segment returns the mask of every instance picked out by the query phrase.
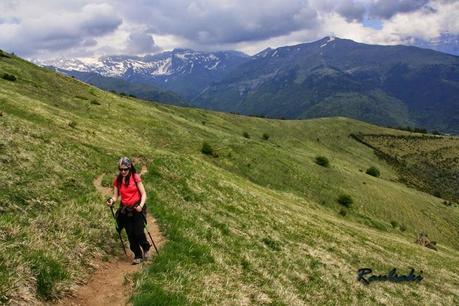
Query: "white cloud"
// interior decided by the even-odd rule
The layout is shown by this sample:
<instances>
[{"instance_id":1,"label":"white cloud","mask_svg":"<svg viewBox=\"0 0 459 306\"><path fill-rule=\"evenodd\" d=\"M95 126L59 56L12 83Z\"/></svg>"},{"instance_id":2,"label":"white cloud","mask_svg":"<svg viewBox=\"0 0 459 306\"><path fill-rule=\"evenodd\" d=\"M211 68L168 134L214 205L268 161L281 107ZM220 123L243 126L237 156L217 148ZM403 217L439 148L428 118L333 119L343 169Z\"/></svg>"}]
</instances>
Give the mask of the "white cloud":
<instances>
[{"instance_id":1,"label":"white cloud","mask_svg":"<svg viewBox=\"0 0 459 306\"><path fill-rule=\"evenodd\" d=\"M446 33L459 35L459 1L449 0L257 0L157 0L153 2L148 0L92 0L75 0L71 1L45 0L34 2L23 0L2 0L0 6L0 47L28 57L89 56L126 53L139 55L177 47L186 47L205 50L226 49L237 49L253 54L269 46L274 47L315 40L332 33L340 37L353 39L360 42L390 44L410 42L414 39L433 40ZM366 18L375 18L382 22L382 28L378 30L366 27L361 23Z\"/></svg>"},{"instance_id":2,"label":"white cloud","mask_svg":"<svg viewBox=\"0 0 459 306\"><path fill-rule=\"evenodd\" d=\"M109 5L104 3L83 5L77 9L59 6L51 8L45 5L37 7L35 11L31 10L32 5L22 2L17 2L17 4L5 11L4 19L9 19L14 18L18 21L14 23L4 23L0 24L0 45L6 49L24 55L61 51L71 48L83 48L96 45L96 38L112 32L116 30L123 21L115 12L114 8ZM13 16L15 12L19 16ZM54 2L50 1L48 5Z\"/></svg>"}]
</instances>

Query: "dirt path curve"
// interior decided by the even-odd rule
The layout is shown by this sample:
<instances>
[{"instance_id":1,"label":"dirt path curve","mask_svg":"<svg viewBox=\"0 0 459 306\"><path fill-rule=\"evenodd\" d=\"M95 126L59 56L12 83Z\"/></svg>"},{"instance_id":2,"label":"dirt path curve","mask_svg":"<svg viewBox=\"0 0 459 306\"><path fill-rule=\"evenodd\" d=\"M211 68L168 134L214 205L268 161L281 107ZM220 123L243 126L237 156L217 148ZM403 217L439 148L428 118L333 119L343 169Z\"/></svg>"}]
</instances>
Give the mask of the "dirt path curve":
<instances>
[{"instance_id":1,"label":"dirt path curve","mask_svg":"<svg viewBox=\"0 0 459 306\"><path fill-rule=\"evenodd\" d=\"M123 256L115 258L109 262L99 262L95 264L99 267L86 284L78 288L73 296L62 300L56 305L111 305L127 305L131 292L128 279L130 274L140 270L145 263L138 265L131 265L132 255L129 250L127 241L125 241L127 251L129 252L130 258ZM157 224L150 214L148 214L148 229L152 236L158 248L165 243L165 239L162 235ZM102 187L102 180L105 174L102 174L93 181L94 186L99 192L105 196L110 196L112 192L110 188ZM147 172L147 168L143 166L140 175L142 175ZM152 255L155 252L152 246Z\"/></svg>"}]
</instances>

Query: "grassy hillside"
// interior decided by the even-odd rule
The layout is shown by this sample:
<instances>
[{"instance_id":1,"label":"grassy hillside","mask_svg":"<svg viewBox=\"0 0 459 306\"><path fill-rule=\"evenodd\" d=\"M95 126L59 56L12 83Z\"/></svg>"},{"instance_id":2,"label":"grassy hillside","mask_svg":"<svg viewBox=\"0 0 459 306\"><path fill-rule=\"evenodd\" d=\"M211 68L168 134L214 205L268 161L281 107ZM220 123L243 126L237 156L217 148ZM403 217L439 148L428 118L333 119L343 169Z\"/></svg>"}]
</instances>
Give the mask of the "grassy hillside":
<instances>
[{"instance_id":1,"label":"grassy hillside","mask_svg":"<svg viewBox=\"0 0 459 306\"><path fill-rule=\"evenodd\" d=\"M396 167L401 176L401 180L409 185L432 194L447 199L444 204L451 205L449 201L458 202L459 200L459 157L457 153L459 150L459 137L442 137L411 134L413 135L355 135L357 139L375 149L378 155L385 159Z\"/></svg>"},{"instance_id":2,"label":"grassy hillside","mask_svg":"<svg viewBox=\"0 0 459 306\"><path fill-rule=\"evenodd\" d=\"M0 79L0 161L4 183L0 185L0 301L26 303L38 300L51 300L71 291L75 283L87 278L94 258L106 258L120 253L109 212L92 184L93 179L103 173L116 174L116 160L122 155L138 157L150 170L143 178L149 195L149 209L157 219L168 241L160 255L137 277L133 301L135 305L168 304L295 304L390 304L410 301L414 304L454 304L459 302L459 224L459 207L442 205L442 200L399 183L397 171L374 154L373 150L349 137L349 133L382 134L404 134L344 118L291 121L271 120L152 104L111 94L40 68L15 57L0 57L0 72L16 76L16 81ZM406 274L412 266L426 278L419 284L373 283L366 287L356 281L356 270L368 266L381 275L396 267ZM414 244L416 234L422 231L437 242L438 252ZM341 194L349 194L354 202L348 209L335 201ZM200 150L204 140L213 147L219 157L204 155ZM314 161L317 156L328 157L330 167L321 167ZM379 178L364 173L372 165L382 171ZM110 176L103 183L109 185Z\"/></svg>"}]
</instances>

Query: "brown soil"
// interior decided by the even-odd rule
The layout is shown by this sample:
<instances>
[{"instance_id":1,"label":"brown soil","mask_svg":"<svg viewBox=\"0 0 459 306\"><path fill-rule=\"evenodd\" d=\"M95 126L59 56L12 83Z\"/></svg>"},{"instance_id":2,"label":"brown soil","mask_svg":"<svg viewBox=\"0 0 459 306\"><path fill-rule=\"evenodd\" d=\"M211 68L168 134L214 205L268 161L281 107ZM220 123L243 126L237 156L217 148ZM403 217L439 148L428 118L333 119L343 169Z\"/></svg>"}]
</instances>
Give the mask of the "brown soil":
<instances>
[{"instance_id":1,"label":"brown soil","mask_svg":"<svg viewBox=\"0 0 459 306\"><path fill-rule=\"evenodd\" d=\"M126 242L126 249L130 257L123 256L115 258L109 262L96 262L95 264L98 268L85 285L78 288L73 295L59 301L56 305L128 305L132 287L131 277L132 273L139 271L145 263L138 265L131 265L132 255ZM164 244L165 240L160 231L159 228L151 214L148 214L148 229L155 243L158 248ZM94 185L97 190L106 197L110 196L112 192L110 188L103 187L101 183L104 176L104 173L94 180ZM142 166L141 175L147 172L147 168ZM153 246L150 254L156 255Z\"/></svg>"}]
</instances>

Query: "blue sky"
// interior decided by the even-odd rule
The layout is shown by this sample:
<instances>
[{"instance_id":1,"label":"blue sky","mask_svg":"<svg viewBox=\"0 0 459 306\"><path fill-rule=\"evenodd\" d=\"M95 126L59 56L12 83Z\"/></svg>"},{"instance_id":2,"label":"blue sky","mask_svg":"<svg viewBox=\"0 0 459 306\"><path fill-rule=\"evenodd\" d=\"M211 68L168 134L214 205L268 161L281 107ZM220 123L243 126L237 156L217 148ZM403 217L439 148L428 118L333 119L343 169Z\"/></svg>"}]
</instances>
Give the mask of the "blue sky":
<instances>
[{"instance_id":1,"label":"blue sky","mask_svg":"<svg viewBox=\"0 0 459 306\"><path fill-rule=\"evenodd\" d=\"M266 0L156 0L152 1L144 0L75 0L71 1L49 0L32 1L20 0L1 0L0 8L0 48L28 58L91 57L112 54L144 55L180 47L202 50L234 49L253 54L263 49L312 41L331 35L371 44L414 44L459 54L459 1L455 0Z\"/></svg>"},{"instance_id":2,"label":"blue sky","mask_svg":"<svg viewBox=\"0 0 459 306\"><path fill-rule=\"evenodd\" d=\"M383 22L381 19L369 18L367 17L362 20L362 23L364 27L368 27L377 30L381 30L383 27Z\"/></svg>"}]
</instances>

